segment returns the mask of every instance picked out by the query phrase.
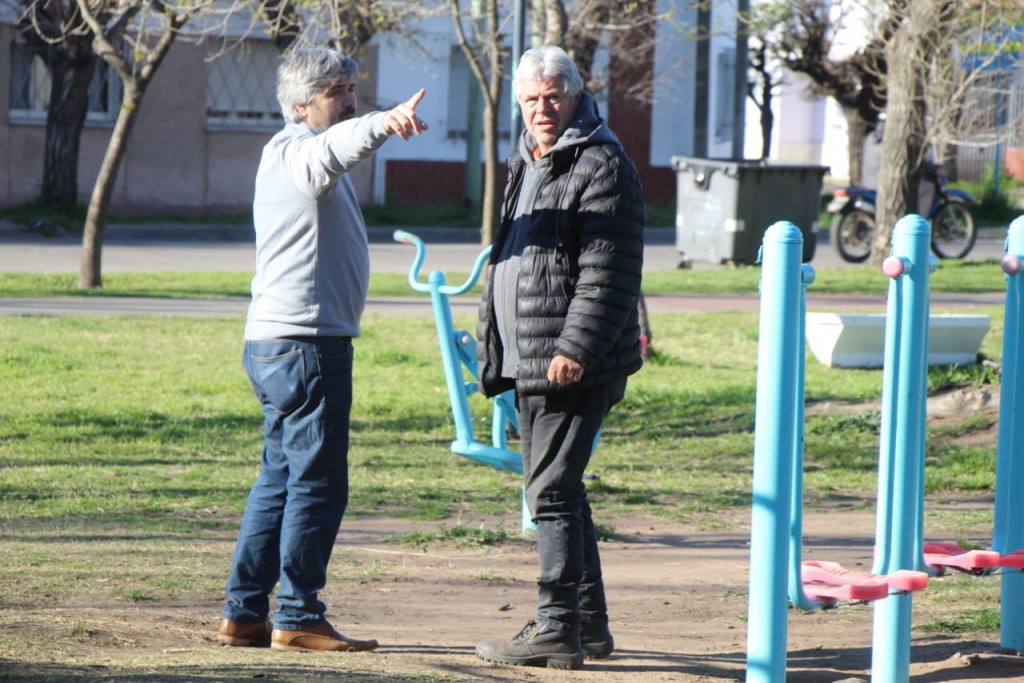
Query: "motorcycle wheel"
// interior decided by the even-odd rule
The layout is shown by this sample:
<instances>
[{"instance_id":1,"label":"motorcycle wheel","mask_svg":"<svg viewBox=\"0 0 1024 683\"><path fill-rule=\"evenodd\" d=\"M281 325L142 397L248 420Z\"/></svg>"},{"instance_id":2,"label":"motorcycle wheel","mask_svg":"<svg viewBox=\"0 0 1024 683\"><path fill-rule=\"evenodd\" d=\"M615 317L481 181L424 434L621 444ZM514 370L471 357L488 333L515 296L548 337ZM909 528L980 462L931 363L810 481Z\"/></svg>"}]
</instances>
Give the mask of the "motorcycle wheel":
<instances>
[{"instance_id":1,"label":"motorcycle wheel","mask_svg":"<svg viewBox=\"0 0 1024 683\"><path fill-rule=\"evenodd\" d=\"M852 263L860 263L866 261L870 256L876 228L874 215L866 211L860 210L856 210L840 215L834 231L834 241L838 254L844 261Z\"/></svg>"},{"instance_id":2,"label":"motorcycle wheel","mask_svg":"<svg viewBox=\"0 0 1024 683\"><path fill-rule=\"evenodd\" d=\"M931 248L935 255L940 258L960 259L965 257L974 246L977 236L976 222L969 204L959 198L951 197L941 204L931 222Z\"/></svg>"}]
</instances>

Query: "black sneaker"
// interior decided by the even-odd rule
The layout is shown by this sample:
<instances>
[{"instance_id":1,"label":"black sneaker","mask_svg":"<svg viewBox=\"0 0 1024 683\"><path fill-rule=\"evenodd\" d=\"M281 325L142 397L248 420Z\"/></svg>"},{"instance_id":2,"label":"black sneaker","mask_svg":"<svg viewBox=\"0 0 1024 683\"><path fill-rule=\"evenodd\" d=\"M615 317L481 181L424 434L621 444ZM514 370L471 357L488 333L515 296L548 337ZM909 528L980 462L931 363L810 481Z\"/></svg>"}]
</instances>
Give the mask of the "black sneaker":
<instances>
[{"instance_id":1,"label":"black sneaker","mask_svg":"<svg viewBox=\"0 0 1024 683\"><path fill-rule=\"evenodd\" d=\"M606 621L599 624L582 625L580 634L581 644L586 659L607 659L614 650L614 640Z\"/></svg>"},{"instance_id":2,"label":"black sneaker","mask_svg":"<svg viewBox=\"0 0 1024 683\"><path fill-rule=\"evenodd\" d=\"M477 657L492 662L516 665L545 667L559 669L578 669L583 665L584 655L578 633L561 631L531 619L516 636L509 640L492 640L479 643L476 647Z\"/></svg>"}]
</instances>

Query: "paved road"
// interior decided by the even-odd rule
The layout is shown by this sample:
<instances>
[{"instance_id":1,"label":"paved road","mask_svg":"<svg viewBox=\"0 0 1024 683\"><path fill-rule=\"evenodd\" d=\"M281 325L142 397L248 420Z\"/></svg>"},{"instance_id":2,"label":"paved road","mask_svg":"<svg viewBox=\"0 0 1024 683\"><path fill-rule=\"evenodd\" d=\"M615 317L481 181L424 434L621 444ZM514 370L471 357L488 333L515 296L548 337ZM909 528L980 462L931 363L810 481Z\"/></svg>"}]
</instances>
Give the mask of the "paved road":
<instances>
[{"instance_id":1,"label":"paved road","mask_svg":"<svg viewBox=\"0 0 1024 683\"><path fill-rule=\"evenodd\" d=\"M147 227L108 226L102 253L103 272L174 271L253 271L255 251L250 228L231 226L188 227L155 225ZM43 238L0 224L0 272L78 273L82 241L77 237ZM425 275L434 270L467 272L481 251L477 232L466 229L405 228L422 237L427 246L427 255L422 270ZM374 228L370 230L371 265L375 273L407 273L414 255L414 248L392 241L392 229ZM680 258L674 247L674 229L651 229L645 258L650 269L670 269L678 266Z\"/></svg>"},{"instance_id":2,"label":"paved road","mask_svg":"<svg viewBox=\"0 0 1024 683\"><path fill-rule=\"evenodd\" d=\"M103 272L174 271L252 271L255 251L246 228L207 226L192 228L157 226L111 226L108 230L103 249ZM248 302L245 298L212 300L91 297L0 299L0 315L46 314L51 315L121 315L140 314L193 315L243 315ZM43 238L0 224L0 272L77 273L82 249L79 237ZM408 229L422 236L428 247L422 271L467 272L481 248L470 230ZM756 292L747 295L650 296L647 303L651 311L756 310L758 303ZM413 257L412 247L392 242L390 229L371 229L371 262L375 273L407 273ZM674 245L674 228L649 229L644 270L664 270L678 267L680 256ZM884 296L829 296L810 292L808 296L809 308L819 310L885 310ZM368 313L430 314L429 297L413 295L401 298L369 300ZM960 310L1001 304L1004 298L1000 294L972 295L934 294L931 306L937 310ZM990 234L981 238L970 256L970 260L997 259L1002 257L1004 234ZM858 267L840 261L831 245L820 242L813 262L816 267ZM476 298L468 297L452 300L453 313L475 313ZM711 270L729 266L695 262L693 268Z\"/></svg>"}]
</instances>

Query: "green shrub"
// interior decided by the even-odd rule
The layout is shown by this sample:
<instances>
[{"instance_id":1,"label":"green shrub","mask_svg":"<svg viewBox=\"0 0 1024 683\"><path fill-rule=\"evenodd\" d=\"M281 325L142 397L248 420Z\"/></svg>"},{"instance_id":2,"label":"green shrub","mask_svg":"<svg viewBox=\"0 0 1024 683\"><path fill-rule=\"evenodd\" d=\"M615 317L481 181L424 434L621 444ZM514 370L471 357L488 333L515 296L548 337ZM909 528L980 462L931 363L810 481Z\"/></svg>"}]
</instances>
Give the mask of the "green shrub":
<instances>
[{"instance_id":1,"label":"green shrub","mask_svg":"<svg viewBox=\"0 0 1024 683\"><path fill-rule=\"evenodd\" d=\"M1021 182L1006 174L1001 174L997 190L995 179L994 164L986 164L984 176L982 182L971 182L961 181L950 185L968 192L979 203L974 209L974 214L980 223L1005 225L1021 214L1021 209L1015 200L1013 191L1021 189Z\"/></svg>"}]
</instances>

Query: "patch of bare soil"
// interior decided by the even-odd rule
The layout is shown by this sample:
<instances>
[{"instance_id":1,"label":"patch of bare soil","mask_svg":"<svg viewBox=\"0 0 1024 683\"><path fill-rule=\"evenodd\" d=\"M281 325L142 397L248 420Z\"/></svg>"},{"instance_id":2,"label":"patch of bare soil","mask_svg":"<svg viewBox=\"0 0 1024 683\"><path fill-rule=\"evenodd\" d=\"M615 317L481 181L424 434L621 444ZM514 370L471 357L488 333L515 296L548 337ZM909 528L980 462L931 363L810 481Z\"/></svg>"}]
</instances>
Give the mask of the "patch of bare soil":
<instances>
[{"instance_id":1,"label":"patch of bare soil","mask_svg":"<svg viewBox=\"0 0 1024 683\"><path fill-rule=\"evenodd\" d=\"M749 520L742 514L719 519L730 531L707 531L657 518L604 519L617 530L614 539L603 543L602 553L617 648L613 657L572 672L492 665L475 658L473 645L481 639L514 635L532 614L537 570L534 543L527 537L511 539L494 550L439 547L422 551L388 542L396 533L429 529L432 525L392 519L355 519L345 523L336 553L334 575L323 593L334 625L356 637L376 637L383 643L377 652L350 654L281 653L265 650L220 647L214 639L220 603L217 597L194 604L57 604L42 609L0 610L0 634L33 633L49 657L23 657L0 643L0 680L221 681L342 679L348 681L527 681L541 683L602 680L628 683L738 681L744 678L746 658ZM789 612L787 680L808 683L870 680L872 607L857 605L821 612ZM911 656L911 682L922 683L1024 680L1024 659L997 653L997 643L978 643L952 635L914 634ZM832 560L862 571L869 565L874 522L871 510L810 511L805 519L806 557ZM230 555L232 540L205 541L206 549ZM508 529L516 520L460 520L465 526L504 524ZM89 624L89 633L76 633L75 623Z\"/></svg>"},{"instance_id":2,"label":"patch of bare soil","mask_svg":"<svg viewBox=\"0 0 1024 683\"><path fill-rule=\"evenodd\" d=\"M960 424L969 418L982 416L988 418L991 427L985 429L974 428L955 438L956 442L963 446L990 444L995 442L999 411L999 387L980 387L967 386L948 389L927 397L926 410L929 427L946 427ZM807 404L804 415L851 415L873 410L877 411L881 409L880 401L866 402L832 401L822 401Z\"/></svg>"},{"instance_id":3,"label":"patch of bare soil","mask_svg":"<svg viewBox=\"0 0 1024 683\"><path fill-rule=\"evenodd\" d=\"M290 653L222 647L215 640L221 596L176 605L161 601L107 604L66 601L52 594L32 608L0 606L0 681L278 681L339 680L361 683L388 681L464 681L554 683L582 681L707 683L744 680L746 665L749 511L741 510L720 514L712 531L705 525L633 516L599 521L616 532L601 548L617 651L608 661L588 661L580 671L566 671L498 666L477 659L473 644L483 639L513 636L532 615L536 593L537 561L533 540L516 536L495 548L456 548L446 544L423 550L391 542L398 533L435 530L454 522L432 524L387 518L351 518L343 524L328 585L322 594L335 627L356 637L377 637L382 646L373 653L339 654ZM830 683L870 680L873 607L853 605L822 612L788 612L786 681L801 683ZM928 633L914 629L910 656L912 683L1024 681L1024 658L999 652L997 641L978 641L953 633ZM804 558L837 561L850 570L869 571L875 518L871 508L807 510L804 521ZM978 393L950 393L928 402L929 421L956 420L979 411L995 411L998 398ZM233 537L202 538L184 552L230 557ZM505 519L459 519L462 526L518 529L518 513ZM817 405L809 410L862 410L866 407ZM914 625L936 619L914 607Z\"/></svg>"}]
</instances>

